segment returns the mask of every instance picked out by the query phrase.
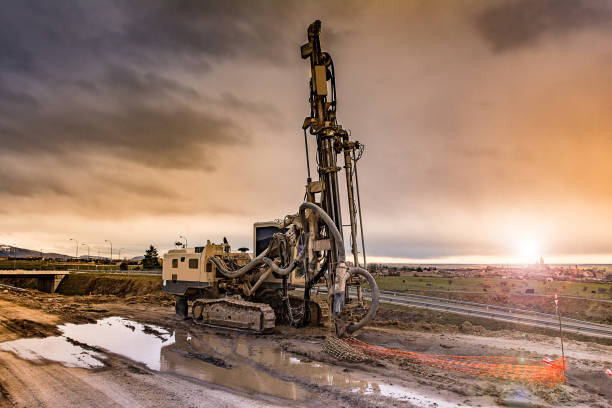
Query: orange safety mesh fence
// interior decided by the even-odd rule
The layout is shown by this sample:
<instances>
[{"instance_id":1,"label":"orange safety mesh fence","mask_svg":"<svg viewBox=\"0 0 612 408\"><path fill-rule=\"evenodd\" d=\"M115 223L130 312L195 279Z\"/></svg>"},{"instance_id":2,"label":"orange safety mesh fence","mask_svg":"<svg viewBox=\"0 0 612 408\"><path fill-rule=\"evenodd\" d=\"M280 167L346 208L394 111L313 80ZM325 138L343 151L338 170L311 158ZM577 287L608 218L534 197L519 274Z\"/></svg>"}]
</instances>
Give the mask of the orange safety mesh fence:
<instances>
[{"instance_id":1,"label":"orange safety mesh fence","mask_svg":"<svg viewBox=\"0 0 612 408\"><path fill-rule=\"evenodd\" d=\"M407 359L427 365L443 369L459 371L468 374L485 376L516 381L540 383L546 385L555 385L561 382L565 382L565 360L561 358L554 360L540 360L531 358L492 356L460 356L427 354L386 348L368 344L355 338L346 338L342 340L352 348L372 357L400 359Z\"/></svg>"}]
</instances>

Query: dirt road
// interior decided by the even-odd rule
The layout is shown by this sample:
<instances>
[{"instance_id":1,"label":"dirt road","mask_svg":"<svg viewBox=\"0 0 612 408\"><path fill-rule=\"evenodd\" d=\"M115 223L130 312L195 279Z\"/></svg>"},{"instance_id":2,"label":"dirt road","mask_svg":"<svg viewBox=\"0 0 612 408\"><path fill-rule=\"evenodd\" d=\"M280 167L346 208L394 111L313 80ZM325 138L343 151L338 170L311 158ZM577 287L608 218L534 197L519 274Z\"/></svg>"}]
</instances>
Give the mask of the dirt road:
<instances>
[{"instance_id":1,"label":"dirt road","mask_svg":"<svg viewBox=\"0 0 612 408\"><path fill-rule=\"evenodd\" d=\"M277 328L273 334L263 336L199 326L174 319L172 300L162 296L70 296L46 294L35 291L19 292L1 291L0 296L0 383L0 406L37 407L115 407L119 406L142 407L167 406L203 407L214 406L330 406L339 407L406 406L428 407L491 406L519 401L545 406L569 406L608 407L612 382L602 372L612 364L612 347L593 343L569 342L565 349L571 361L567 384L552 390L466 375L392 361L356 364L338 361L321 350L327 328ZM391 323L380 322L359 335L362 340L383 346L430 353L464 355L485 355L554 356L557 349L554 338L532 334L527 336L489 337L442 330L431 331L402 329Z\"/></svg>"},{"instance_id":2,"label":"dirt road","mask_svg":"<svg viewBox=\"0 0 612 408\"><path fill-rule=\"evenodd\" d=\"M11 352L0 352L0 406L39 407L123 407L186 406L193 407L246 406L267 406L274 405L285 406L285 402L272 399L255 399L249 396L202 384L195 379L161 372L153 372L141 364L117 355L108 354L103 369L70 368L56 362L40 361L31 361L17 357ZM61 317L5 301L0 301L0 309L3 313L0 317L0 339L4 341L34 335L56 335L55 325L61 321Z\"/></svg>"}]
</instances>

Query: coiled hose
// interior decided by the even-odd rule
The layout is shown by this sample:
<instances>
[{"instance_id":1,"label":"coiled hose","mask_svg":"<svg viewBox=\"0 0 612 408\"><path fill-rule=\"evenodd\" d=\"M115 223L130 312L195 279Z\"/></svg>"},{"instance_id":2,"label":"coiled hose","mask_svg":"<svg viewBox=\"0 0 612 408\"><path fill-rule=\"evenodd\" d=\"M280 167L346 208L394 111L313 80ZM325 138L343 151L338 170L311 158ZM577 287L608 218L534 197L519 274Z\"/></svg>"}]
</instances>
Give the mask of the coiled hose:
<instances>
[{"instance_id":1,"label":"coiled hose","mask_svg":"<svg viewBox=\"0 0 612 408\"><path fill-rule=\"evenodd\" d=\"M308 209L316 213L322 221L326 224L336 243L335 247L338 263L344 263L346 258L345 255L344 241L338 229L333 221L323 209L314 203L304 202L299 206L299 212L303 228L307 237L309 230L309 225L306 219L305 210ZM379 304L379 290L376 282L372 275L365 269L357 266L353 266L348 270L349 276L354 275L359 275L365 278L369 284L371 289L371 304L365 316L358 322L350 325L346 328L346 332L352 333L362 328L373 319L377 311Z\"/></svg>"}]
</instances>

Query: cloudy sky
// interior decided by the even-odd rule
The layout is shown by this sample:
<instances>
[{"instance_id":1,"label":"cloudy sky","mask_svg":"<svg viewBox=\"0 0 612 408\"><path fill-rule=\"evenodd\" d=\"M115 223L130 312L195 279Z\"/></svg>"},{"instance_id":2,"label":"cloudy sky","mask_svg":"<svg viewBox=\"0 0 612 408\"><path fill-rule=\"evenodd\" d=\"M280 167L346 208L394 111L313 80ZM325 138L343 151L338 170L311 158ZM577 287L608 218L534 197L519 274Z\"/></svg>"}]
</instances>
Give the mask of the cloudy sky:
<instances>
[{"instance_id":1,"label":"cloudy sky","mask_svg":"<svg viewBox=\"0 0 612 408\"><path fill-rule=\"evenodd\" d=\"M612 262L612 41L612 4L604 0L430 1L341 2L241 1L40 1L10 1L0 15L0 243L74 254L73 238L90 245L93 254L109 252L106 238L125 254L140 255L149 243L166 251L181 234L188 238L190 246L227 236L233 245L252 247L252 223L295 213L304 193L305 165L301 125L308 112L308 64L299 58L299 46L306 41L306 27L315 19L323 20L322 45L335 59L340 121L367 148L359 168L367 252L373 259L424 262L524 262L542 254L546 260L561 262Z\"/></svg>"}]
</instances>

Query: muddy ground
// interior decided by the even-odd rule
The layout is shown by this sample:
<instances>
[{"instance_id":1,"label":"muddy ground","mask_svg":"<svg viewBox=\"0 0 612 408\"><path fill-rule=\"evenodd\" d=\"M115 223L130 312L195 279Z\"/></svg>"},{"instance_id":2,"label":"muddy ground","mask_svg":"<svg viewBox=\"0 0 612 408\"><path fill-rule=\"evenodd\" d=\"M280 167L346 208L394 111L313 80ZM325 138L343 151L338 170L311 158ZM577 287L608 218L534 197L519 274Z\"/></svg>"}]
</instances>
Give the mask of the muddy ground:
<instances>
[{"instance_id":1,"label":"muddy ground","mask_svg":"<svg viewBox=\"0 0 612 408\"><path fill-rule=\"evenodd\" d=\"M296 406L373 407L402 406L431 407L516 405L527 406L609 407L612 400L612 379L603 374L606 368L612 368L612 346L588 341L566 340L565 351L569 361L568 382L553 389L493 379L480 378L413 364L408 365L386 360L362 363L340 362L321 350L329 330L324 327L298 329L278 326L270 335L259 335L194 325L189 321L177 320L174 316L172 299L154 290L129 290L124 288L119 295L76 295L46 294L31 290L20 292L0 289L0 345L19 339L67 338L74 347L80 347L83 360L90 355L99 356L98 366L88 368L66 367L64 363L35 358L12 351L0 351L0 407L66 407L245 406ZM444 322L420 322L420 311L408 308L401 310L382 310L375 324L360 333L358 338L369 343L399 349L436 354L517 356L553 359L559 355L559 339L548 335L507 330L491 331L470 323L458 326ZM73 324L94 326L97 321L122 325L122 332L108 332L108 337L114 337L120 348L102 347L93 339L83 342L64 331ZM139 361L138 350L128 350L134 340L125 327L148 341L157 338L158 349Z\"/></svg>"}]
</instances>

